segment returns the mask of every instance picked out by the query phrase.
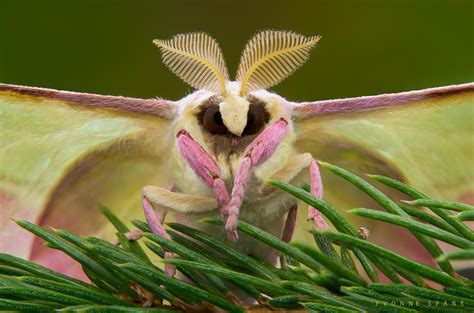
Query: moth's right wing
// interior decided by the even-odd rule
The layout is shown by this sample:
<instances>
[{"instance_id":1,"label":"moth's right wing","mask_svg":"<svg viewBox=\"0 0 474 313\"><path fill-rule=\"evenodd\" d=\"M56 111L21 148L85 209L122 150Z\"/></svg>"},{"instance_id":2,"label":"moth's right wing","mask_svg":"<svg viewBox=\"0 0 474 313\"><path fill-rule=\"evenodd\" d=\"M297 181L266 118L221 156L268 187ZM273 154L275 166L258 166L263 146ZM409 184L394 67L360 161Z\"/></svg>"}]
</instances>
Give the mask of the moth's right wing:
<instances>
[{"instance_id":1,"label":"moth's right wing","mask_svg":"<svg viewBox=\"0 0 474 313\"><path fill-rule=\"evenodd\" d=\"M301 149L329 162L339 164L345 168L358 172L387 174L403 180L409 184L431 196L455 201L462 200L465 195L472 194L474 186L474 83L399 93L346 99L341 99L293 104L293 111L298 137L297 146Z\"/></svg>"},{"instance_id":2,"label":"moth's right wing","mask_svg":"<svg viewBox=\"0 0 474 313\"><path fill-rule=\"evenodd\" d=\"M364 173L385 175L401 180L434 198L456 201L474 201L474 83L457 85L391 94L301 103L293 103L293 115L295 119L295 128L298 134L297 147L303 152L310 152L317 158L340 166L363 177ZM409 257L417 258L425 249L407 232L386 223L378 223L365 218L356 219L351 215L353 223L368 227L371 231L371 240ZM322 170L326 198L343 212L347 209L355 207L375 207L375 202L349 183L338 177ZM397 193L392 195L394 199L407 199L408 196ZM393 193L393 189L376 184L386 193ZM408 244L400 245L402 239ZM392 240L396 236L399 240ZM371 183L377 183L369 179Z\"/></svg>"},{"instance_id":3,"label":"moth's right wing","mask_svg":"<svg viewBox=\"0 0 474 313\"><path fill-rule=\"evenodd\" d=\"M25 219L39 224L63 228L82 234L92 235L113 234L99 210L100 205L107 206L127 221L141 216L140 191L144 185L166 185L166 168L162 166L169 156L172 134L168 134L170 122L178 116L177 103L158 99L149 100L68 92L37 88L0 84L0 251L39 261L60 270L50 248L46 253L32 236L19 228L11 219ZM71 265L64 263L65 271Z\"/></svg>"}]
</instances>

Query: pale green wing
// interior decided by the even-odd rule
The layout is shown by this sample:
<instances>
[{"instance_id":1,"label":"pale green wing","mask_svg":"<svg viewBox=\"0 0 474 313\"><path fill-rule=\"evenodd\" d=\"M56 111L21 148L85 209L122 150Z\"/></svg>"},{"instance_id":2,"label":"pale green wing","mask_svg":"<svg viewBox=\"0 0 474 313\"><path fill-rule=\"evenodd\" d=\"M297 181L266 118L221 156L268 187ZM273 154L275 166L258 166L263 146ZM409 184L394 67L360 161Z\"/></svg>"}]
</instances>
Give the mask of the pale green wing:
<instances>
[{"instance_id":1,"label":"pale green wing","mask_svg":"<svg viewBox=\"0 0 474 313\"><path fill-rule=\"evenodd\" d=\"M312 152L317 158L334 163L342 162L347 165L362 161L368 171L372 167L388 167L411 185L434 197L457 200L473 191L474 178L474 84L464 85L400 94L350 99L338 101L318 102L304 105L306 113L310 111L309 106L319 109L319 113L314 112L311 117L299 115L300 121L296 122L299 141L298 145L302 150ZM329 104L337 110L338 106L347 110L329 112ZM373 105L365 108L362 100ZM372 165L367 158L378 161ZM303 106L298 106L300 113Z\"/></svg>"},{"instance_id":2,"label":"pale green wing","mask_svg":"<svg viewBox=\"0 0 474 313\"><path fill-rule=\"evenodd\" d=\"M99 205L106 205L128 221L141 216L140 191L144 185L166 185L166 171L160 166L169 155L168 125L177 114L177 107L175 103L162 100L147 100L108 96L101 96L8 85L0 85L0 172L1 176L0 195L0 251L13 253L19 256L41 259L43 252L28 234L22 230L10 219L26 219L36 223L67 229L83 234L114 234L100 214Z\"/></svg>"},{"instance_id":3,"label":"pale green wing","mask_svg":"<svg viewBox=\"0 0 474 313\"><path fill-rule=\"evenodd\" d=\"M347 99L294 104L295 125L298 136L297 147L304 152L311 152L315 158L335 164L361 175L365 173L387 175L404 181L432 197L449 200L473 201L474 189L474 84L459 85L404 93ZM374 206L374 202L346 182L332 174L323 171L323 180L325 187L325 197L337 207L344 209L359 206ZM389 229L385 223L381 232ZM367 218L359 223L367 223ZM407 196L397 195L399 199ZM409 246L404 249L414 249Z\"/></svg>"}]
</instances>

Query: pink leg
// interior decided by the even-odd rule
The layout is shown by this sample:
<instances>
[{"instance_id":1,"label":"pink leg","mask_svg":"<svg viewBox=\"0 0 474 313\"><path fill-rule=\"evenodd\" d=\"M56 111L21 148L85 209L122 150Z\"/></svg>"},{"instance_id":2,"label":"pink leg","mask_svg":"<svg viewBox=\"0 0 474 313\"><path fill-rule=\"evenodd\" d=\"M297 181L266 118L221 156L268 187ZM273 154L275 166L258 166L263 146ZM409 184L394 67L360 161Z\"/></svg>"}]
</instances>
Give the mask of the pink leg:
<instances>
[{"instance_id":1,"label":"pink leg","mask_svg":"<svg viewBox=\"0 0 474 313\"><path fill-rule=\"evenodd\" d=\"M147 221L153 233L158 235L164 238L169 240L171 239L163 227L163 222L167 212L163 209L159 208L155 211L148 200L142 195L142 205L144 210L144 214ZM170 264L165 264L165 274L169 276L174 276L175 272L175 266ZM172 258L173 256L171 252L165 251L165 258ZM171 191L174 191L176 189L173 184L170 188Z\"/></svg>"},{"instance_id":2,"label":"pink leg","mask_svg":"<svg viewBox=\"0 0 474 313\"><path fill-rule=\"evenodd\" d=\"M322 198L323 194L323 190L321 178L318 165L316 161L312 160L309 168L311 185L311 192L314 196L318 198ZM310 206L308 209L308 218L312 221L320 228L326 230L330 230L327 224L323 218L321 213L315 208Z\"/></svg>"},{"instance_id":3,"label":"pink leg","mask_svg":"<svg viewBox=\"0 0 474 313\"><path fill-rule=\"evenodd\" d=\"M135 241L141 238L142 236L142 231L138 229L137 229L124 233L125 236L128 241ZM117 238L114 242L113 241L114 245L119 245L120 243L118 239Z\"/></svg>"},{"instance_id":4,"label":"pink leg","mask_svg":"<svg viewBox=\"0 0 474 313\"><path fill-rule=\"evenodd\" d=\"M216 200L221 208L229 202L229 196L223 180L222 179L220 170L215 162L209 154L183 129L180 129L176 135L177 137L177 143L179 152L197 175L204 180L212 191Z\"/></svg>"},{"instance_id":5,"label":"pink leg","mask_svg":"<svg viewBox=\"0 0 474 313\"><path fill-rule=\"evenodd\" d=\"M248 182L250 181L252 169L267 160L274 152L277 147L288 131L288 122L283 118L280 119L260 133L245 150L244 157L241 161L237 170L232 191L230 202L222 208L222 214L225 220L225 226L229 239L235 241L239 238L236 229L238 216Z\"/></svg>"},{"instance_id":6,"label":"pink leg","mask_svg":"<svg viewBox=\"0 0 474 313\"><path fill-rule=\"evenodd\" d=\"M288 131L288 122L283 118L281 118L272 125L263 131L247 148L237 170L231 197L230 202L228 194L219 169L214 161L204 149L196 142L192 138L184 129L178 131L177 136L178 149L185 160L199 177L205 181L212 190L215 197L221 209L221 214L225 221L225 225L229 238L234 241L238 239L236 228L240 207L242 203L246 188L251 176L252 169L265 161L271 156L278 145Z\"/></svg>"},{"instance_id":7,"label":"pink leg","mask_svg":"<svg viewBox=\"0 0 474 313\"><path fill-rule=\"evenodd\" d=\"M165 215L165 211L159 209L155 212L152 207L149 201L143 196L142 199L142 203L145 217L153 233L154 233L166 239L170 239L169 235L168 235L163 227L162 223L164 219Z\"/></svg>"},{"instance_id":8,"label":"pink leg","mask_svg":"<svg viewBox=\"0 0 474 313\"><path fill-rule=\"evenodd\" d=\"M282 234L281 239L283 242L288 243L291 241L295 229L297 216L297 206L295 203L295 205L291 207L286 218L286 219ZM283 268L286 266L284 256L280 254L280 267Z\"/></svg>"},{"instance_id":9,"label":"pink leg","mask_svg":"<svg viewBox=\"0 0 474 313\"><path fill-rule=\"evenodd\" d=\"M281 240L287 243L289 243L291 240L295 229L297 216L297 206L295 203L295 205L291 207L288 213L285 223L282 235Z\"/></svg>"},{"instance_id":10,"label":"pink leg","mask_svg":"<svg viewBox=\"0 0 474 313\"><path fill-rule=\"evenodd\" d=\"M138 229L134 229L136 230L133 230L124 234L126 236L127 240L131 241L135 241L141 238L142 236L142 231Z\"/></svg>"}]
</instances>

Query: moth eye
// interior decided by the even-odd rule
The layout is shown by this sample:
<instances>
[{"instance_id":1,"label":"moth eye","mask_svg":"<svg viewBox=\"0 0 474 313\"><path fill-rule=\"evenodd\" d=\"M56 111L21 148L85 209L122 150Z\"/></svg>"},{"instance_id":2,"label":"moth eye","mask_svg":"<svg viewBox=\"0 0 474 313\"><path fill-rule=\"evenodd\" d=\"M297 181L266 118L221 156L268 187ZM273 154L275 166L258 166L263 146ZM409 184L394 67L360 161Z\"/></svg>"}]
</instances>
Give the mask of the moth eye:
<instances>
[{"instance_id":1,"label":"moth eye","mask_svg":"<svg viewBox=\"0 0 474 313\"><path fill-rule=\"evenodd\" d=\"M267 112L265 110L262 105L259 105L254 103L250 103L250 104L247 116L247 123L242 135L251 135L255 134L261 130L264 126L266 122L268 122L269 117Z\"/></svg>"},{"instance_id":2,"label":"moth eye","mask_svg":"<svg viewBox=\"0 0 474 313\"><path fill-rule=\"evenodd\" d=\"M222 117L218 105L211 105L204 110L202 117L202 123L205 129L211 133L212 134L217 134L222 135L228 133L228 131L225 125L224 125Z\"/></svg>"}]
</instances>

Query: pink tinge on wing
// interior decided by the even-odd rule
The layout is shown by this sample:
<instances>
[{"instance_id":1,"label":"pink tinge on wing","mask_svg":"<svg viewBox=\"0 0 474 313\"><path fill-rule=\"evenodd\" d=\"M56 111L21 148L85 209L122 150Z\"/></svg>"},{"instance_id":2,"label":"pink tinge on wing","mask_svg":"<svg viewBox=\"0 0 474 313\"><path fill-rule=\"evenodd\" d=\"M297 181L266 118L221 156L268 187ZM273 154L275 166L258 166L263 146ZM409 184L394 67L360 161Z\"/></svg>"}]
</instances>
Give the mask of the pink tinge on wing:
<instances>
[{"instance_id":1,"label":"pink tinge on wing","mask_svg":"<svg viewBox=\"0 0 474 313\"><path fill-rule=\"evenodd\" d=\"M182 129L176 133L178 150L183 157L196 174L208 184L212 189L213 181L216 177L221 177L220 170L215 162L204 149L204 148L195 141L186 130Z\"/></svg>"},{"instance_id":2,"label":"pink tinge on wing","mask_svg":"<svg viewBox=\"0 0 474 313\"><path fill-rule=\"evenodd\" d=\"M323 189L322 182L318 165L316 161L312 160L309 168L310 176L311 188L311 192L314 196L318 198L322 198L323 194ZM323 217L319 210L313 207L309 206L308 209L308 218L314 222L316 226L320 228L325 230L329 230L329 227Z\"/></svg>"},{"instance_id":3,"label":"pink tinge on wing","mask_svg":"<svg viewBox=\"0 0 474 313\"><path fill-rule=\"evenodd\" d=\"M14 220L23 220L34 221L38 210L35 210L34 207L24 203L23 198L3 189L0 183L0 252L12 254L26 259L29 255L32 244L36 237L31 233L27 232L16 224Z\"/></svg>"},{"instance_id":4,"label":"pink tinge on wing","mask_svg":"<svg viewBox=\"0 0 474 313\"><path fill-rule=\"evenodd\" d=\"M37 239L35 244L39 246L33 250L29 260L35 263L37 263L65 275L88 282L90 282L89 278L85 274L80 264L72 258L65 254L64 252L45 247L43 246L44 242L40 239Z\"/></svg>"}]
</instances>

